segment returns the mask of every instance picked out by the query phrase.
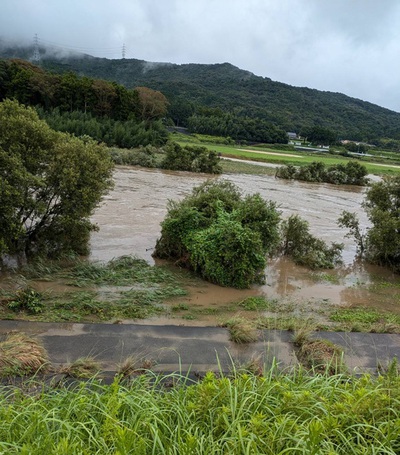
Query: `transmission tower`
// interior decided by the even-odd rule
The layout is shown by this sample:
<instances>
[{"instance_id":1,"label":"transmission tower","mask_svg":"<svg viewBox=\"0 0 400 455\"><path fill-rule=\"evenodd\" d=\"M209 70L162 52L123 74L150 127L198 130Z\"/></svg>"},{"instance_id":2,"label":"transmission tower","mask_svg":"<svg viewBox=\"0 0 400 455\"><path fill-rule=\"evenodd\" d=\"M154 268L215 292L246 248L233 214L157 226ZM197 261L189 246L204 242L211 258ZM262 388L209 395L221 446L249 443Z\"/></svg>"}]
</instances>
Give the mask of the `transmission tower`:
<instances>
[{"instance_id":1,"label":"transmission tower","mask_svg":"<svg viewBox=\"0 0 400 455\"><path fill-rule=\"evenodd\" d=\"M41 59L40 55L39 46L39 40L37 34L35 34L33 42L34 47L34 51L32 59L33 62L39 63Z\"/></svg>"},{"instance_id":2,"label":"transmission tower","mask_svg":"<svg viewBox=\"0 0 400 455\"><path fill-rule=\"evenodd\" d=\"M123 43L122 50L122 59L125 59L126 51L125 43Z\"/></svg>"}]
</instances>

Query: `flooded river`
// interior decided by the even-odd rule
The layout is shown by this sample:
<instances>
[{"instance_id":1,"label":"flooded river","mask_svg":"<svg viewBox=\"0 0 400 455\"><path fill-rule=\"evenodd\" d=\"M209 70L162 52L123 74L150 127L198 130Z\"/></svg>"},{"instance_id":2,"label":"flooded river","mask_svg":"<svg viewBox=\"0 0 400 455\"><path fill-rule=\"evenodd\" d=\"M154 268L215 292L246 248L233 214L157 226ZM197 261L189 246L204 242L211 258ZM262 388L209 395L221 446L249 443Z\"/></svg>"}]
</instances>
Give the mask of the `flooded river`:
<instances>
[{"instance_id":1,"label":"flooded river","mask_svg":"<svg viewBox=\"0 0 400 455\"><path fill-rule=\"evenodd\" d=\"M314 272L295 265L286 258L271 260L266 269L266 284L247 291L227 289L205 283L201 290L193 290L192 299L205 305L223 303L249 295L265 295L272 298L286 298L296 301L324 300L339 305L357 305L378 307L397 312L400 305L400 279L383 268L365 265L355 260L355 246L352 240L344 237L346 232L337 226L337 220L344 209L358 214L363 228L367 229L368 221L361 207L364 196L364 189L359 187L339 186L278 180L271 176L232 174L212 178L224 178L233 182L245 193L260 193L262 197L276 202L284 218L295 213L310 222L310 232L328 242L344 242L343 265L334 271ZM115 172L115 188L105 199L92 218L101 229L91 237L92 259L106 261L121 255L134 254L153 263L152 250L160 233L160 223L166 215L168 201L181 199L191 192L192 188L206 180L208 176L183 172L163 171L129 167L118 167Z\"/></svg>"}]
</instances>

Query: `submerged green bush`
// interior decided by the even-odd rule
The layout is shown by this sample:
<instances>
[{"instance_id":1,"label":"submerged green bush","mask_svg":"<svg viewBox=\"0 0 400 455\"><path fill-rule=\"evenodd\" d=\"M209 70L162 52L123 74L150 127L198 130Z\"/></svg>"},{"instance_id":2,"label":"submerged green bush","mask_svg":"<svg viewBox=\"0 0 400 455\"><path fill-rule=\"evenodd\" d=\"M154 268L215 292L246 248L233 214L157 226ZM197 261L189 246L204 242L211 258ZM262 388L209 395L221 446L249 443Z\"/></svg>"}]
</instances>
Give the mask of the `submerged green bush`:
<instances>
[{"instance_id":1,"label":"submerged green bush","mask_svg":"<svg viewBox=\"0 0 400 455\"><path fill-rule=\"evenodd\" d=\"M173 142L169 142L165 148L165 157L160 166L165 169L177 170L206 173L219 174L223 171L219 163L220 159L216 152L208 150L206 147L200 146L195 146L187 145L183 147L177 143Z\"/></svg>"},{"instance_id":2,"label":"submerged green bush","mask_svg":"<svg viewBox=\"0 0 400 455\"><path fill-rule=\"evenodd\" d=\"M292 179L310 182L323 182L337 184L358 185L363 186L367 184L368 182L367 176L368 172L365 166L355 161L349 161L345 164L339 164L327 166L324 163L315 161L309 164L297 168L291 164L279 167L276 172L276 177L286 179Z\"/></svg>"},{"instance_id":3,"label":"submerged green bush","mask_svg":"<svg viewBox=\"0 0 400 455\"><path fill-rule=\"evenodd\" d=\"M313 236L309 231L309 226L308 222L302 219L297 215L293 215L282 222L282 252L286 255L291 256L297 264L307 266L313 269L324 268L333 268L336 263L340 262L343 245L334 243L329 247L324 241Z\"/></svg>"},{"instance_id":4,"label":"submerged green bush","mask_svg":"<svg viewBox=\"0 0 400 455\"><path fill-rule=\"evenodd\" d=\"M228 181L208 181L192 190L192 194L180 202L170 202L167 215L162 224L161 236L156 245L154 256L171 260L192 269L205 279L221 285L244 288L261 281L266 262L265 255L275 250L279 242L279 228L280 216L274 203L265 201L258 194L242 197L237 187Z\"/></svg>"},{"instance_id":5,"label":"submerged green bush","mask_svg":"<svg viewBox=\"0 0 400 455\"><path fill-rule=\"evenodd\" d=\"M238 221L233 219L232 215L221 214L208 228L196 232L187 238L185 243L189 254L191 267L206 280L225 286L240 288L248 288L254 283L262 283L264 276L263 272L266 265L265 253L259 233L243 225Z\"/></svg>"}]
</instances>

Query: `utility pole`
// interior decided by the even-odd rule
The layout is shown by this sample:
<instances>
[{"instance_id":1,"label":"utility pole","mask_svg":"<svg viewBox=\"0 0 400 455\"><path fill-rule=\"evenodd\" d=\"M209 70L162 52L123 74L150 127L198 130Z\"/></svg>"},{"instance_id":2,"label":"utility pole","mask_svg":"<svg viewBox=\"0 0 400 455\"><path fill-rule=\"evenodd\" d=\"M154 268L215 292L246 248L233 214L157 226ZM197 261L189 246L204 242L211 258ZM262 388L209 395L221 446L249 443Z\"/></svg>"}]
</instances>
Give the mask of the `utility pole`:
<instances>
[{"instance_id":1,"label":"utility pole","mask_svg":"<svg viewBox=\"0 0 400 455\"><path fill-rule=\"evenodd\" d=\"M32 61L36 63L40 63L41 57L40 58L39 44L39 40L37 34L35 34L33 42L34 47L34 51L32 59Z\"/></svg>"},{"instance_id":2,"label":"utility pole","mask_svg":"<svg viewBox=\"0 0 400 455\"><path fill-rule=\"evenodd\" d=\"M123 43L122 52L122 59L125 59L126 51L125 43Z\"/></svg>"}]
</instances>

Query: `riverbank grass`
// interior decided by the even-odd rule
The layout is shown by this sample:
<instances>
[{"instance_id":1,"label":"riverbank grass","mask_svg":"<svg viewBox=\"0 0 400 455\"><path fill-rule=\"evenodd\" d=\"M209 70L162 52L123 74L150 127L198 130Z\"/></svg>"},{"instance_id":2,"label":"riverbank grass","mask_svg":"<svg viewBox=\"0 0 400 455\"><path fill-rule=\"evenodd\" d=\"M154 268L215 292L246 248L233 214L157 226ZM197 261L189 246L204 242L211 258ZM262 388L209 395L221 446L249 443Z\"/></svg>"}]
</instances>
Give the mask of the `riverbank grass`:
<instances>
[{"instance_id":1,"label":"riverbank grass","mask_svg":"<svg viewBox=\"0 0 400 455\"><path fill-rule=\"evenodd\" d=\"M344 353L343 349L328 340L312 337L312 326L305 324L297 329L294 333L293 338L293 342L297 349L296 353L298 360L302 363L305 368L309 369L314 373L336 374L345 372Z\"/></svg>"},{"instance_id":2,"label":"riverbank grass","mask_svg":"<svg viewBox=\"0 0 400 455\"><path fill-rule=\"evenodd\" d=\"M262 375L247 373L223 377L208 372L202 381L192 383L187 378L176 375L165 378L154 375L142 375L123 385L118 378L109 386L92 380L77 387L58 387L56 392L36 384L41 393L32 395L18 389L0 388L0 450L10 455L24 453L32 455L94 453L108 454L125 453L212 454L228 453L233 454L260 453L268 455L291 453L355 455L368 453L395 454L399 452L400 380L396 373L381 375L375 378L368 375L353 377L342 375L311 375L300 369L284 374L273 368ZM164 385L168 379L174 386L167 389Z\"/></svg>"},{"instance_id":3,"label":"riverbank grass","mask_svg":"<svg viewBox=\"0 0 400 455\"><path fill-rule=\"evenodd\" d=\"M176 135L175 140L182 145L187 144L189 140L192 144L201 144L225 157L284 165L290 164L296 166L301 166L309 164L315 161L321 162L328 166L347 163L355 160L365 165L369 173L379 175L398 175L400 171L400 161L397 155L380 152L371 157L363 157L351 158L340 155L340 152L334 153L329 153L326 151L319 152L303 150L296 150L294 147L286 146L277 147L271 144L263 144L256 146L240 146L232 144L227 144L207 142L201 142L197 139L190 136L180 135Z\"/></svg>"}]
</instances>

